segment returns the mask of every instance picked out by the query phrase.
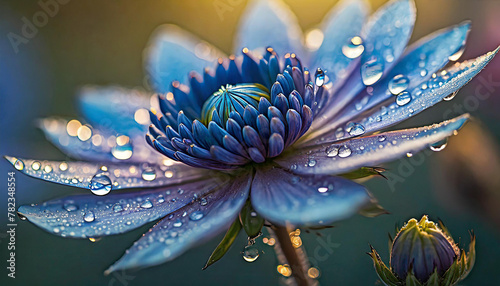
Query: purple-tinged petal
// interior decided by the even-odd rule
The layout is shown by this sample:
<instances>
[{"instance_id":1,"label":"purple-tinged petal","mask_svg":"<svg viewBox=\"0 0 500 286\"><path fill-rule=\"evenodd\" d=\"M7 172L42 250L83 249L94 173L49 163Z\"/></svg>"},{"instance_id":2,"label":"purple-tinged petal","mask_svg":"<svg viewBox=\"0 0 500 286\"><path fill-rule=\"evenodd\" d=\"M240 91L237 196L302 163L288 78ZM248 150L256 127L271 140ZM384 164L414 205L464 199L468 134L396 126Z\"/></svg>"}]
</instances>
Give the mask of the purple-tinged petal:
<instances>
[{"instance_id":1,"label":"purple-tinged petal","mask_svg":"<svg viewBox=\"0 0 500 286\"><path fill-rule=\"evenodd\" d=\"M379 81L393 66L398 60L403 52L410 37L415 20L415 9L413 0L393 0L386 4L371 16L368 22L363 28L361 36L364 42L364 52L361 57L360 68L360 72L354 71L345 84L327 103L322 106L322 110L313 123L313 129L324 127L327 122L342 109L366 86L372 85Z\"/></svg>"},{"instance_id":2,"label":"purple-tinged petal","mask_svg":"<svg viewBox=\"0 0 500 286\"><path fill-rule=\"evenodd\" d=\"M16 162L22 162L22 168L16 168L21 172L29 176L51 182L85 189L89 189L95 175L106 177L112 190L119 189L157 187L172 185L199 179L208 175L209 171L190 167L184 164L175 162L170 160L165 160L163 165L143 164L103 164L84 162L74 162L25 159L5 156L8 161L16 167Z\"/></svg>"},{"instance_id":3,"label":"purple-tinged petal","mask_svg":"<svg viewBox=\"0 0 500 286\"><path fill-rule=\"evenodd\" d=\"M223 184L228 182L228 177L212 177L186 184L164 188L138 192L124 192L100 197L92 195L77 195L53 200L37 205L24 205L17 210L20 215L36 225L47 231L64 237L83 238L106 236L126 232L158 219L181 208L194 201L198 204L198 200L209 193L217 190Z\"/></svg>"},{"instance_id":4,"label":"purple-tinged petal","mask_svg":"<svg viewBox=\"0 0 500 286\"><path fill-rule=\"evenodd\" d=\"M261 48L263 49L270 46L280 55L284 55L287 53L295 53L302 57L304 56L302 42L302 32L295 16L286 5L280 0L259 0L257 1L252 1L247 8L239 25L235 41L235 53L239 52L245 47L251 50Z\"/></svg>"},{"instance_id":5,"label":"purple-tinged petal","mask_svg":"<svg viewBox=\"0 0 500 286\"><path fill-rule=\"evenodd\" d=\"M86 86L79 90L78 99L78 107L81 114L91 125L104 131L132 136L138 135L142 136L151 122L150 121L147 112L151 106L156 109L159 108L158 98L150 93L139 90L129 89L113 86L104 87L94 86Z\"/></svg>"},{"instance_id":6,"label":"purple-tinged petal","mask_svg":"<svg viewBox=\"0 0 500 286\"><path fill-rule=\"evenodd\" d=\"M319 49L313 54L311 62L311 70L316 70L318 67L324 69L330 79L336 87L343 83L352 70L359 61L359 57L353 58L347 57L342 50L344 46L348 43L352 37L359 36L369 10L368 2L363 0L345 0L335 6L323 20L322 27L324 39Z\"/></svg>"},{"instance_id":7,"label":"purple-tinged petal","mask_svg":"<svg viewBox=\"0 0 500 286\"><path fill-rule=\"evenodd\" d=\"M366 89L356 96L355 100L350 103L338 114L334 117L331 123L336 125L343 123L390 98L406 90L411 90L430 79L432 75L440 69L455 55L460 54L465 46L467 35L470 29L470 21L464 23L437 31L421 39L410 47L403 57L387 75L368 92Z\"/></svg>"},{"instance_id":8,"label":"purple-tinged petal","mask_svg":"<svg viewBox=\"0 0 500 286\"><path fill-rule=\"evenodd\" d=\"M279 225L327 225L333 222L347 218L355 214L364 206L370 202L370 197L364 187L347 179L326 175L322 176L310 175L297 175L277 167L272 167L268 169L258 169L252 184L251 197L252 206L262 216L268 220Z\"/></svg>"},{"instance_id":9,"label":"purple-tinged petal","mask_svg":"<svg viewBox=\"0 0 500 286\"><path fill-rule=\"evenodd\" d=\"M187 83L188 73L193 70L201 70L207 66L212 65L217 58L225 56L222 52L208 43L199 39L190 33L174 25L168 24L159 27L154 31L149 43L144 52L145 57L144 62L146 71L149 75L153 90L157 92L164 93L169 92L172 81L178 81L182 83Z\"/></svg>"},{"instance_id":10,"label":"purple-tinged petal","mask_svg":"<svg viewBox=\"0 0 500 286\"><path fill-rule=\"evenodd\" d=\"M468 119L470 115L466 114L451 120L429 126L404 130L388 132L370 136L351 139L343 142L337 142L318 145L299 152L293 152L287 157L281 159L275 160L278 164L298 174L323 174L328 175L341 174L367 166L375 166L407 155L412 154L439 142L456 133L458 129L462 127Z\"/></svg>"},{"instance_id":11,"label":"purple-tinged petal","mask_svg":"<svg viewBox=\"0 0 500 286\"><path fill-rule=\"evenodd\" d=\"M133 137L121 134L111 133L108 131L104 131L87 124L83 124L77 120L68 120L60 118L46 118L38 121L39 128L44 132L47 139L64 153L73 158L82 160L106 162L143 162L156 163L160 162L163 158L147 145L143 136L143 132L138 133Z\"/></svg>"},{"instance_id":12,"label":"purple-tinged petal","mask_svg":"<svg viewBox=\"0 0 500 286\"><path fill-rule=\"evenodd\" d=\"M166 217L147 232L114 264L105 273L126 269L146 267L160 264L174 259L192 247L211 238L229 227L240 211L248 197L251 181L251 174L246 175L235 178L230 182L223 185L219 185L217 190L201 198L199 202L195 202L184 207Z\"/></svg>"}]
</instances>

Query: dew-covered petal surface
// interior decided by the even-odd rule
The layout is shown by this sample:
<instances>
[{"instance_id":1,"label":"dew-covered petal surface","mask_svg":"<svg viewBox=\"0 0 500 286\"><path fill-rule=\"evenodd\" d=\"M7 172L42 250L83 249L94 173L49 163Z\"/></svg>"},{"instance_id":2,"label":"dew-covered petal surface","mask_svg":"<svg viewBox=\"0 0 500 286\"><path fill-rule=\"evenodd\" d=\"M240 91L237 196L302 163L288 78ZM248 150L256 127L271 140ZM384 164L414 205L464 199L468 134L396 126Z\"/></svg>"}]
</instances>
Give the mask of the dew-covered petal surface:
<instances>
[{"instance_id":1,"label":"dew-covered petal surface","mask_svg":"<svg viewBox=\"0 0 500 286\"><path fill-rule=\"evenodd\" d=\"M77 195L48 201L38 205L24 205L17 210L20 215L36 225L47 231L60 236L79 238L98 237L121 233L134 229L164 216L183 207L192 202L199 204L203 195L218 189L220 185L225 183L229 179L222 177L215 177L208 179L171 187L138 192L125 192L107 195L102 197L91 195Z\"/></svg>"},{"instance_id":2,"label":"dew-covered petal surface","mask_svg":"<svg viewBox=\"0 0 500 286\"><path fill-rule=\"evenodd\" d=\"M280 0L259 0L255 1L250 1L246 10L243 14L235 39L235 53L239 53L242 48L246 47L251 50L270 46L280 55L284 55L287 53L295 53L304 60L302 32L295 16L288 6Z\"/></svg>"},{"instance_id":3,"label":"dew-covered petal surface","mask_svg":"<svg viewBox=\"0 0 500 286\"><path fill-rule=\"evenodd\" d=\"M334 82L335 86L341 84L351 71L355 62L359 61L359 57L355 58L348 52L348 43L354 36L359 36L369 10L367 2L362 0L345 0L335 6L333 10L324 18L322 25L322 29L324 37L322 44L318 50L312 54L311 65L312 70L316 70L316 68L320 68L326 71L330 81ZM343 53L347 53L350 57L348 57Z\"/></svg>"},{"instance_id":4,"label":"dew-covered petal surface","mask_svg":"<svg viewBox=\"0 0 500 286\"><path fill-rule=\"evenodd\" d=\"M410 47L403 57L385 77L371 88L363 90L359 95L337 115L336 115L330 124L344 123L350 119L381 103L391 97L396 96L402 92L413 89L430 79L432 75L444 66L451 59L457 59L463 51L468 33L470 29L470 22L468 21L461 24L437 31L421 39Z\"/></svg>"},{"instance_id":5,"label":"dew-covered petal surface","mask_svg":"<svg viewBox=\"0 0 500 286\"><path fill-rule=\"evenodd\" d=\"M158 109L157 98L150 93L143 91L112 86L107 87L89 86L85 86L80 91L78 95L78 106L81 114L89 124L104 131L131 136L138 134L144 134L148 127L151 123L147 112L151 106Z\"/></svg>"},{"instance_id":6,"label":"dew-covered petal surface","mask_svg":"<svg viewBox=\"0 0 500 286\"><path fill-rule=\"evenodd\" d=\"M391 1L383 6L373 14L363 28L361 33L361 37L363 41L364 51L361 56L360 69L354 71L341 89L325 105L321 107L320 117L317 117L313 123L313 128L317 128L324 127L326 123L337 113L341 110L366 86L370 86L378 82L393 66L396 63L403 52L410 37L415 19L415 9L413 0L398 0Z\"/></svg>"},{"instance_id":7,"label":"dew-covered petal surface","mask_svg":"<svg viewBox=\"0 0 500 286\"><path fill-rule=\"evenodd\" d=\"M279 164L297 174L340 174L368 166L375 166L417 152L434 144L439 144L434 148L442 147L446 138L456 133L458 129L462 127L468 119L470 115L466 114L451 120L429 126L404 130L383 133L366 137L355 138L342 142L338 142L323 144L314 147L291 153L289 156L282 159L274 160Z\"/></svg>"},{"instance_id":8,"label":"dew-covered petal surface","mask_svg":"<svg viewBox=\"0 0 500 286\"><path fill-rule=\"evenodd\" d=\"M219 186L217 190L201 198L199 202L194 202L167 216L146 233L114 264L105 273L110 273L118 270L151 266L160 264L174 259L193 246L209 239L229 227L237 216L248 196L251 182L251 175L247 174L233 179L229 182Z\"/></svg>"},{"instance_id":9,"label":"dew-covered petal surface","mask_svg":"<svg viewBox=\"0 0 500 286\"><path fill-rule=\"evenodd\" d=\"M427 109L440 101L453 99L457 92L484 68L493 58L499 51L498 47L495 51L486 54L475 59L457 63L451 67L440 72L434 77L432 77L426 82L412 90L401 93L394 97L394 101L375 110L366 117L354 120L324 136L316 141L317 144L322 139L328 142L335 140L341 140L365 133L375 132L396 124ZM362 130L361 134L351 127L353 122L360 126Z\"/></svg>"},{"instance_id":10,"label":"dew-covered petal surface","mask_svg":"<svg viewBox=\"0 0 500 286\"><path fill-rule=\"evenodd\" d=\"M326 175L297 175L277 167L272 167L268 169L258 169L252 184L251 197L252 206L263 217L272 222L281 225L327 225L333 222L347 218L355 214L370 201L370 197L365 188L357 183L343 178Z\"/></svg>"},{"instance_id":11,"label":"dew-covered petal surface","mask_svg":"<svg viewBox=\"0 0 500 286\"><path fill-rule=\"evenodd\" d=\"M75 119L69 120L61 118L52 117L38 120L38 127L43 131L47 139L64 153L73 158L81 160L104 162L141 162L156 163L161 161L165 158L157 153L145 142L144 135L146 131L142 132L135 132L132 137L126 135L98 129L91 125Z\"/></svg>"},{"instance_id":12,"label":"dew-covered petal surface","mask_svg":"<svg viewBox=\"0 0 500 286\"><path fill-rule=\"evenodd\" d=\"M111 190L144 187L155 187L168 186L201 178L209 175L211 171L191 167L184 164L167 160L161 165L145 164L104 164L83 162L38 160L18 158L7 156L4 157L19 171L29 176L51 182L85 189L89 190L96 181L101 182L101 185L109 186Z\"/></svg>"},{"instance_id":13,"label":"dew-covered petal surface","mask_svg":"<svg viewBox=\"0 0 500 286\"><path fill-rule=\"evenodd\" d=\"M212 65L218 57L225 56L222 52L210 44L197 38L197 37L175 25L167 24L159 27L154 31L149 43L144 52L144 63L146 71L150 75L151 88L157 92L164 93L170 91L170 85L172 81L179 81L185 84L189 72L193 70L201 70L206 67Z\"/></svg>"}]
</instances>

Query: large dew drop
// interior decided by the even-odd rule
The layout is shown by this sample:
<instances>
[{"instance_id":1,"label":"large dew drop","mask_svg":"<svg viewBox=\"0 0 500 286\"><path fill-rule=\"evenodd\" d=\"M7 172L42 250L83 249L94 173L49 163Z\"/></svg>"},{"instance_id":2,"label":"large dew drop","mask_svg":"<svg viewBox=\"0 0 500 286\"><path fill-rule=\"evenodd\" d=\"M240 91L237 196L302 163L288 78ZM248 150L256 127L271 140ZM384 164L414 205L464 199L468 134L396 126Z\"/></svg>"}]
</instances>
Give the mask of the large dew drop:
<instances>
[{"instance_id":1,"label":"large dew drop","mask_svg":"<svg viewBox=\"0 0 500 286\"><path fill-rule=\"evenodd\" d=\"M411 101L411 94L409 92L405 91L397 95L396 100L397 105L399 106L403 106L407 104Z\"/></svg>"},{"instance_id":2,"label":"large dew drop","mask_svg":"<svg viewBox=\"0 0 500 286\"><path fill-rule=\"evenodd\" d=\"M84 221L89 223L94 221L95 220L95 216L94 213L90 210L88 210L84 215L83 217Z\"/></svg>"},{"instance_id":3,"label":"large dew drop","mask_svg":"<svg viewBox=\"0 0 500 286\"><path fill-rule=\"evenodd\" d=\"M408 88L409 84L409 79L406 77L402 75L398 75L391 79L391 80L388 85L389 90L393 95L397 95L404 91Z\"/></svg>"},{"instance_id":4,"label":"large dew drop","mask_svg":"<svg viewBox=\"0 0 500 286\"><path fill-rule=\"evenodd\" d=\"M438 152L443 150L447 146L447 142L448 142L447 138L444 139L435 143L429 146L432 151Z\"/></svg>"},{"instance_id":5,"label":"large dew drop","mask_svg":"<svg viewBox=\"0 0 500 286\"><path fill-rule=\"evenodd\" d=\"M131 144L129 143L131 142L126 142L126 143L122 145L118 145L118 144L111 149L111 152L113 156L117 159L122 160L126 160L132 157L133 153L133 149Z\"/></svg>"},{"instance_id":6,"label":"large dew drop","mask_svg":"<svg viewBox=\"0 0 500 286\"><path fill-rule=\"evenodd\" d=\"M360 56L364 51L364 47L362 41L362 40L359 36L355 36L349 40L347 44L342 47L342 52L347 58L354 59Z\"/></svg>"},{"instance_id":7,"label":"large dew drop","mask_svg":"<svg viewBox=\"0 0 500 286\"><path fill-rule=\"evenodd\" d=\"M361 75L363 83L367 86L373 85L374 84L380 80L383 74L384 64L376 58L370 60L363 64L361 68Z\"/></svg>"},{"instance_id":8,"label":"large dew drop","mask_svg":"<svg viewBox=\"0 0 500 286\"><path fill-rule=\"evenodd\" d=\"M111 191L112 187L112 182L110 178L106 175L102 173L101 173L94 175L91 180L89 186L89 188L94 195L96 195L101 196L106 195Z\"/></svg>"},{"instance_id":9,"label":"large dew drop","mask_svg":"<svg viewBox=\"0 0 500 286\"><path fill-rule=\"evenodd\" d=\"M24 162L18 159L17 158L14 164L15 169L19 170L20 171L24 169Z\"/></svg>"},{"instance_id":10,"label":"large dew drop","mask_svg":"<svg viewBox=\"0 0 500 286\"><path fill-rule=\"evenodd\" d=\"M323 70L319 68L316 70L315 77L315 82L316 86L320 87L323 86L323 85L325 81L325 74Z\"/></svg>"},{"instance_id":11,"label":"large dew drop","mask_svg":"<svg viewBox=\"0 0 500 286\"><path fill-rule=\"evenodd\" d=\"M156 174L154 168L150 167L146 167L143 171L142 174L142 178L147 181L152 181L156 179Z\"/></svg>"},{"instance_id":12,"label":"large dew drop","mask_svg":"<svg viewBox=\"0 0 500 286\"><path fill-rule=\"evenodd\" d=\"M243 259L248 262L254 262L259 256L259 251L255 246L251 245L246 245L243 251Z\"/></svg>"}]
</instances>

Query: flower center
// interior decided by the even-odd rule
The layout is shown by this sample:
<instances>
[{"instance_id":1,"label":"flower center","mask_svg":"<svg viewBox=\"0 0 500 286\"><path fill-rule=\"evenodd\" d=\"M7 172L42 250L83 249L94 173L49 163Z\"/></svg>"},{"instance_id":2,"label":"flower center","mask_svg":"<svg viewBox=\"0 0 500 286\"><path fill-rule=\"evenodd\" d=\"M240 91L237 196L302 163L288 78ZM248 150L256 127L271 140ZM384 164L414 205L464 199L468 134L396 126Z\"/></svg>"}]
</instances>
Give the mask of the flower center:
<instances>
[{"instance_id":1,"label":"flower center","mask_svg":"<svg viewBox=\"0 0 500 286\"><path fill-rule=\"evenodd\" d=\"M240 113L242 115L245 108L249 104L258 109L259 100L263 97L270 100L269 90L264 86L260 84L246 84L241 84L221 86L219 90L215 92L207 99L202 108L201 115L201 120L206 126L212 119L215 111L217 112L224 124L226 123L229 118L230 113L233 111Z\"/></svg>"}]
</instances>

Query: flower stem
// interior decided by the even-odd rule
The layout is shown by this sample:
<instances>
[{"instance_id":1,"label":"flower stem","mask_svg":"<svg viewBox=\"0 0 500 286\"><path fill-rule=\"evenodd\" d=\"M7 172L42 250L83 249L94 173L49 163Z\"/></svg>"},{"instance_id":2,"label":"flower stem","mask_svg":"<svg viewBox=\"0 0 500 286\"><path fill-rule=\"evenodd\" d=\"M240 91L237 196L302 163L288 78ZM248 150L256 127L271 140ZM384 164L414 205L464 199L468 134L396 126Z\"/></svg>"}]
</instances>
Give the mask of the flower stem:
<instances>
[{"instance_id":1,"label":"flower stem","mask_svg":"<svg viewBox=\"0 0 500 286\"><path fill-rule=\"evenodd\" d=\"M290 230L284 227L274 225L271 227L272 231L271 234L276 237L275 251L277 255L279 261L283 264L288 263L292 271L292 276L298 286L305 286L318 285L317 281L311 278L306 274L310 266L309 262L302 247L295 248L291 241L290 236Z\"/></svg>"}]
</instances>

